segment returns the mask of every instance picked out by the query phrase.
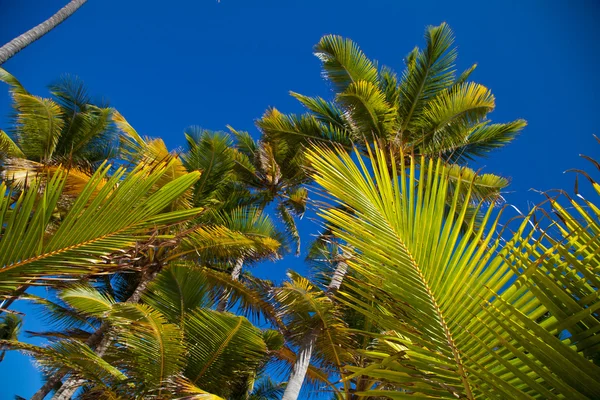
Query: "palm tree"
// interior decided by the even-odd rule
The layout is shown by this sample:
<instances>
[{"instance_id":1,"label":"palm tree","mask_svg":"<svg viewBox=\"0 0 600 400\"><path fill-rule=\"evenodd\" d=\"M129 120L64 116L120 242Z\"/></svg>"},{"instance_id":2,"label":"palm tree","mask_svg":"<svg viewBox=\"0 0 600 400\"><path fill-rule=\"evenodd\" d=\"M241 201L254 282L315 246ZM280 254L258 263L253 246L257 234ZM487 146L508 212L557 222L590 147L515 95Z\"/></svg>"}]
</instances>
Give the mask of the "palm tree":
<instances>
[{"instance_id":1,"label":"palm tree","mask_svg":"<svg viewBox=\"0 0 600 400\"><path fill-rule=\"evenodd\" d=\"M491 124L486 116L496 107L491 91L481 85L467 82L475 65L456 78L454 68L457 52L452 47L454 39L450 28L445 24L427 28L425 36L426 46L423 50L415 48L406 59L407 67L400 79L387 67L380 68L365 56L354 42L337 36L324 36L315 47L315 53L323 62L323 74L331 83L335 92L334 101L292 93L309 111L302 115L285 115L274 109L268 110L258 124L266 140L282 142L295 153L301 153L315 143L336 148L340 146L348 151L355 145L364 154L369 154L369 149L375 141L393 152L428 156L459 164L449 170L452 184L461 180L461 175L469 174L475 184L471 186L474 199L499 203L500 193L508 184L507 179L491 174L481 175L460 166L510 142L526 124L520 120L505 124ZM291 376L283 400L295 400L298 396L303 367ZM463 208L469 210L462 229L467 230L471 219L478 223L482 216L466 201L454 210L459 213ZM335 293L345 274L346 266L341 263L334 273L331 290ZM314 348L314 339L299 347L301 353L310 347Z\"/></svg>"},{"instance_id":2,"label":"palm tree","mask_svg":"<svg viewBox=\"0 0 600 400\"><path fill-rule=\"evenodd\" d=\"M296 148L290 147L286 141L264 137L258 141L254 140L248 132L236 130L230 127L231 132L236 136L236 146L235 171L239 180L248 188L261 210L275 201L277 214L285 226L287 234L291 243L295 244L297 255L300 250L300 238L296 224L295 218L300 218L305 214L308 197L308 192L303 185L309 181L304 169L304 154Z\"/></svg>"},{"instance_id":3,"label":"palm tree","mask_svg":"<svg viewBox=\"0 0 600 400\"><path fill-rule=\"evenodd\" d=\"M347 365L344 381L359 376L370 377L371 385L355 392L355 396L396 398L421 397L450 398L597 398L600 394L600 368L597 364L596 332L600 327L597 296L598 276L594 269L598 261L599 236L598 209L591 201L549 196L546 209L539 205L517 225L514 235L504 240L502 233L494 234L501 217L490 207L484 210L482 229L476 229L473 222L465 234L461 227L466 215L465 208L458 214L445 212L448 195L452 195L452 207L459 207L462 194L452 190L450 169L440 161L400 154L374 144L368 167L357 150L353 155L321 147L309 151L307 156L314 170L314 179L337 202L346 207L323 209L322 213L334 235L356 251L347 265L362 277L345 283L349 289L338 292L337 299L371 320L377 329L375 333L364 330L361 334L372 340L372 346L363 353L369 360L365 368ZM467 188L467 201L473 200L468 177L455 183ZM534 215L538 213L551 219L545 223ZM361 293L374 300L371 304L356 294ZM410 167L397 169L388 166L397 164ZM593 181L595 193L600 195L597 183ZM486 208L479 201L477 208Z\"/></svg>"},{"instance_id":4,"label":"palm tree","mask_svg":"<svg viewBox=\"0 0 600 400\"><path fill-rule=\"evenodd\" d=\"M77 194L85 184L91 175L105 160L114 158L116 154L117 139L118 135L111 120L112 109L106 106L94 104L80 79L66 76L49 87L53 98L43 98L29 93L20 82L6 71L0 68L0 80L8 84L13 102L14 113L12 119L12 127L8 130L10 135L0 129L0 157L3 179L9 181L16 187L22 187L26 180L31 181L32 177L51 175L59 166L69 171L68 194Z\"/></svg>"},{"instance_id":5,"label":"palm tree","mask_svg":"<svg viewBox=\"0 0 600 400\"><path fill-rule=\"evenodd\" d=\"M118 112L114 111L112 117L116 125L124 133L121 137L121 153L131 166L142 164L151 169L156 165L169 164L166 172L149 187L155 190L192 173L197 174L202 173L194 185L180 195L171 205L172 212L185 212L196 204L204 204L204 210L186 229L160 232L175 238L170 247L141 249L130 269L138 271L132 282L132 292L124 299L126 303L137 303L145 289L170 262L187 259L207 265L217 266L232 260L256 261L262 259L278 257L281 245L280 235L268 217L255 209L238 207L227 210L231 203L220 200L228 193L223 191L221 183L229 187L232 181L227 180L217 164L223 152L227 157L227 148L220 145L219 137L206 132L196 138L188 134L188 142L193 142L189 153L182 156L175 152L169 152L161 139L142 138ZM96 356L102 357L109 348L112 339L106 334L110 327L107 323L97 328L95 332L87 338L86 345L94 349ZM55 372L34 397L40 399L47 395L67 374L63 369ZM58 398L70 398L81 385L76 376L65 380ZM231 294L231 288L225 288L218 309L224 309ZM211 160L208 166L202 160ZM234 269L233 276L240 275ZM187 168L195 170L189 173Z\"/></svg>"},{"instance_id":6,"label":"palm tree","mask_svg":"<svg viewBox=\"0 0 600 400\"><path fill-rule=\"evenodd\" d=\"M133 257L128 251L136 246L144 247L143 242L153 246L164 240L172 240L174 236L164 235L153 236L151 232L158 232L163 227L188 219L199 214L199 209L166 212L162 211L199 179L199 173L189 173L163 186L153 193L150 189L172 167L171 162L149 168L142 165L125 175L125 168L117 168L109 178L110 165L103 166L94 173L57 227L53 215L67 181L67 173L60 169L43 185L39 181L14 194L3 181L0 185L0 224L3 228L0 244L0 295L7 296L20 286L32 281L48 284L53 282L50 277L74 277L97 272L117 271L130 265ZM122 252L120 259L114 252Z\"/></svg>"},{"instance_id":7,"label":"palm tree","mask_svg":"<svg viewBox=\"0 0 600 400\"><path fill-rule=\"evenodd\" d=\"M31 353L49 372L67 368L83 391L82 398L95 398L111 395L115 398L148 398L151 394L165 399L186 395L214 393L213 400L228 397L251 376L265 357L283 341L275 331L259 331L244 317L210 310L215 300L211 293L213 286L203 269L193 265L175 262L161 271L144 292L141 304L116 302L110 294L88 285L79 284L61 290L59 294L60 304L41 299L57 321L69 320L72 325L68 331L45 332L39 335L61 339L45 347L38 347L12 341L7 345ZM111 320L111 334L119 345L108 348L102 358L81 340L94 334L87 326L99 326L103 320ZM68 380L53 398L66 399L71 397ZM267 385L259 385L266 396ZM75 326L87 329L74 330Z\"/></svg>"},{"instance_id":8,"label":"palm tree","mask_svg":"<svg viewBox=\"0 0 600 400\"><path fill-rule=\"evenodd\" d=\"M49 32L68 18L88 0L71 0L67 5L62 8L55 14L47 20L7 43L0 48L0 66L20 51Z\"/></svg>"},{"instance_id":9,"label":"palm tree","mask_svg":"<svg viewBox=\"0 0 600 400\"><path fill-rule=\"evenodd\" d=\"M417 47L406 58L406 68L400 79L387 67L377 68L377 64L368 59L355 43L348 39L331 35L323 37L315 47L315 54L323 62L323 74L331 83L334 90L334 101L327 101L319 97L310 97L291 92L309 112L302 115L285 115L274 109L268 110L258 124L266 137L279 137L293 147L314 143L342 145L349 150L354 143L366 152L366 147L375 140L385 143L385 147L406 153L439 157L449 161L463 163L508 144L525 125L525 121L519 120L504 124L491 124L486 116L495 108L495 100L490 90L479 84L467 82L476 64L456 78L455 73L456 48L452 48L454 35L446 23L436 27L428 27L425 34L426 46L422 51Z\"/></svg>"}]
</instances>

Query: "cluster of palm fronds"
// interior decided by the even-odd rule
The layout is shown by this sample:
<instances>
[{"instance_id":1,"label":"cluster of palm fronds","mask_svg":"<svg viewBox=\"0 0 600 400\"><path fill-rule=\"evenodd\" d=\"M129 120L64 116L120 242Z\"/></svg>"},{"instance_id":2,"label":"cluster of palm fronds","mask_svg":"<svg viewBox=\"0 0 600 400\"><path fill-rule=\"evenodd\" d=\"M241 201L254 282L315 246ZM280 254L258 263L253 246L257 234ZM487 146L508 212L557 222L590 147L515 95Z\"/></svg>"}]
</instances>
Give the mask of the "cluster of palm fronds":
<instances>
[{"instance_id":1,"label":"cluster of palm fronds","mask_svg":"<svg viewBox=\"0 0 600 400\"><path fill-rule=\"evenodd\" d=\"M171 152L162 140L141 136L114 108L93 103L79 81L65 80L52 86L50 100L29 94L13 76L0 69L0 79L9 85L15 106L12 131L0 133L3 196L0 202L0 240L1 350L19 350L35 357L47 380L33 398L41 399L53 392L54 399L294 399L323 391L338 399L479 398L600 398L599 208L591 200L560 195L506 224L500 192L509 184L504 177L473 172L468 162L510 142L526 122L491 123L487 117L495 104L490 90L468 80L475 66L457 76L453 67L456 57L451 30L444 24L426 30L426 48L411 51L401 77L369 60L351 40L326 35L314 48L335 94L331 101L292 93L308 110L303 115L285 115L272 108L257 123L262 135L257 142L247 132L215 133L191 127L185 134L186 149ZM281 287L252 276L244 267L260 261L278 259L288 251L301 249L296 219L306 213L310 189L323 198L313 203L326 228L311 247L308 258L315 271L311 279L292 272ZM42 306L50 329L28 334L48 339L43 347L16 340L21 318L10 307L14 301L28 301ZM36 296L36 285L52 288L47 296ZM600 186L587 174L597 195Z\"/></svg>"}]
</instances>

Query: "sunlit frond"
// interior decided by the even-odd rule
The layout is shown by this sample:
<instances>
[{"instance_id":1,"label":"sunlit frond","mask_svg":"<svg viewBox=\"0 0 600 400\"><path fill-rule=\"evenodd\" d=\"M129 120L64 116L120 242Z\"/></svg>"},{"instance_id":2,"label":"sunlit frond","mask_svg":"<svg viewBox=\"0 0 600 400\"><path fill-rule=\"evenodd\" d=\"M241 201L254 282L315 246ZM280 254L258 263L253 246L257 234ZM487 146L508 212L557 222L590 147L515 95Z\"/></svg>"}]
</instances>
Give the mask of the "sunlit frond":
<instances>
[{"instance_id":1,"label":"sunlit frond","mask_svg":"<svg viewBox=\"0 0 600 400\"><path fill-rule=\"evenodd\" d=\"M332 226L333 233L358 253L347 264L363 278L354 283L354 289L338 292L337 298L345 305L371 318L379 329L378 339L386 341L389 348L386 352L370 353L368 367L346 367L354 373L343 380L365 375L387 383L359 393L363 396L465 398L487 397L594 398L600 393L600 368L591 361L581 337L591 338L599 322L581 302L582 297L570 295L571 291L589 286L587 297L596 295L590 269L568 257L577 242L561 241L569 244L569 250L559 252L559 247L545 247L552 238L534 239L537 229L529 230L530 217L524 220L513 238L505 243L494 235L499 219L489 207L484 214L481 228L475 232L473 223L465 233L462 226L468 209L458 210L459 203L472 198L472 192L455 189L448 205L450 185L449 170L441 161L401 159L398 165L409 165L408 169L394 169L394 156L376 147L371 156L372 168L359 157L318 147L307 155L315 169L314 179L347 208L322 209L321 214ZM375 292L381 301L371 305L361 299ZM572 283L563 275L572 264L575 269ZM585 229L576 231L588 237L593 229L586 222ZM572 327L571 336L561 337L561 331ZM454 184L469 187L470 181L461 179ZM561 256L551 256L554 248ZM415 172L417 164L421 166L419 175ZM367 336L373 336L373 332L362 332Z\"/></svg>"}]
</instances>

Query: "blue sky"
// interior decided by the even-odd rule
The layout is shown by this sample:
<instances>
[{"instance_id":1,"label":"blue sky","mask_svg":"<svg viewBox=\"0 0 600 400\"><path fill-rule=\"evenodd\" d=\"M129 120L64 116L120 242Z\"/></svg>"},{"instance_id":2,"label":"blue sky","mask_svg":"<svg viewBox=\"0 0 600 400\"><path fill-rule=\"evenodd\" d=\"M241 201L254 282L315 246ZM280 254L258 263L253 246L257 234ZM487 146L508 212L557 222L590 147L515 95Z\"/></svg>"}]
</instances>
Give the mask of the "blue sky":
<instances>
[{"instance_id":1,"label":"blue sky","mask_svg":"<svg viewBox=\"0 0 600 400\"><path fill-rule=\"evenodd\" d=\"M599 134L600 76L597 72L600 61L600 4L596 1L433 1L333 0L329 1L243 0L156 1L90 0L72 18L3 65L33 93L46 96L46 85L65 73L77 75L85 81L91 93L109 100L141 134L162 137L172 149L183 144L183 129L192 124L213 130L224 130L227 124L258 134L253 122L271 105L286 113L302 111L297 102L287 94L291 90L308 95L332 96L320 73L319 61L312 55L312 47L323 34L335 33L354 39L368 56L400 72L403 68L403 57L416 45L422 45L425 26L447 21L455 32L459 51L458 70L479 63L472 79L493 89L498 105L490 117L499 123L524 117L530 124L515 142L480 164L487 171L511 177L512 183L506 198L523 210L541 197L528 189L573 188L573 175L563 174L566 169L587 167L578 156L580 152L600 159L600 148L591 134ZM47 18L65 4L68 0L0 0L0 40L2 44ZM0 400L12 398L15 393L27 397L37 390L40 378L26 357L10 353L0 365ZM302 258L289 257L278 263L261 266L255 272L261 276L281 280L287 268L303 270ZM0 86L0 128L5 128L10 102L6 91ZM305 243L318 228L306 218L300 226ZM38 329L41 325L33 315L27 321L27 329Z\"/></svg>"}]
</instances>

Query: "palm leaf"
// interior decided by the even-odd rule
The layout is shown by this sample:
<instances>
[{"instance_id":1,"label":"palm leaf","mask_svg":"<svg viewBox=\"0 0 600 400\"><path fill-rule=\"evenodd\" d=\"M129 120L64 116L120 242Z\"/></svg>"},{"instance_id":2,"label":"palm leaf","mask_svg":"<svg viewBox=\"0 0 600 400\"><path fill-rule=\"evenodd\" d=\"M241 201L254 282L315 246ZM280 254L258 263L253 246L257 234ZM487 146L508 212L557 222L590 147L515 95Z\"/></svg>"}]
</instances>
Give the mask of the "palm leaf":
<instances>
[{"instance_id":1,"label":"palm leaf","mask_svg":"<svg viewBox=\"0 0 600 400\"><path fill-rule=\"evenodd\" d=\"M114 252L129 248L148 237L150 230L186 219L198 214L199 210L195 209L180 212L162 213L169 204L197 181L199 173L191 173L167 184L152 194L151 188L172 165L162 164L150 170L141 165L125 177L123 168L119 169L104 183L110 167L100 168L91 178L56 231L48 237L46 232L65 183L65 173L57 173L46 182L43 191L37 183L20 193L15 202L3 182L1 189L4 194L0 201L0 224L5 227L0 243L0 293L7 294L29 280L52 276L69 276L116 268L102 259Z\"/></svg>"},{"instance_id":2,"label":"palm leaf","mask_svg":"<svg viewBox=\"0 0 600 400\"><path fill-rule=\"evenodd\" d=\"M377 81L377 68L364 54L355 43L348 39L333 35L328 35L321 38L321 39L314 49L314 53L323 62L323 75L330 80L337 90L344 91L351 83L355 83L359 81L365 81L375 84Z\"/></svg>"},{"instance_id":3,"label":"palm leaf","mask_svg":"<svg viewBox=\"0 0 600 400\"><path fill-rule=\"evenodd\" d=\"M449 170L440 162L400 158L400 165L411 166L396 172L394 156L376 147L371 156L373 166L371 171L358 154L350 155L321 148L311 151L308 157L316 171L314 177L336 200L347 207L322 210L321 215L331 224L334 234L356 249L358 255L347 263L363 277L363 283L354 283L354 290L368 295L371 287L383 292L388 300L371 305L347 290L337 293L341 302L375 321L388 347L388 351L368 355L371 361L368 367L346 367L355 373L343 379L366 375L385 383L358 395L384 395L391 398L453 398L457 397L546 398L596 398L600 392L600 367L594 364L568 339L560 339L557 328L585 324L590 327L598 323L581 305L564 310L569 291L557 273L564 267L554 259L541 269L534 252L526 251L531 243L541 243L524 233L529 220L523 222L514 238L504 245L493 235L499 216L493 216L491 207L485 212L481 230L475 231L472 223L466 233L461 233L467 209L457 212L463 194L455 188L448 214ZM416 163L421 164L421 176L427 177L417 185ZM548 274L558 281L553 286L548 281ZM469 186L469 182L461 180L456 184ZM556 311L560 299L562 314Z\"/></svg>"},{"instance_id":4,"label":"palm leaf","mask_svg":"<svg viewBox=\"0 0 600 400\"><path fill-rule=\"evenodd\" d=\"M254 370L266 354L266 347L260 331L244 318L225 313L199 309L188 316L185 322L186 343L189 353L187 358L188 362L184 375L194 384L212 393L220 395L224 394L241 379Z\"/></svg>"},{"instance_id":5,"label":"palm leaf","mask_svg":"<svg viewBox=\"0 0 600 400\"><path fill-rule=\"evenodd\" d=\"M419 119L429 100L436 96L441 91L448 88L454 81L454 63L456 59L456 50L451 48L454 40L452 32L447 24L444 23L436 27L428 27L425 34L426 46L424 50L415 49L406 59L407 67L402 76L400 87L399 111L402 122L401 131L413 131L413 122Z\"/></svg>"}]
</instances>

